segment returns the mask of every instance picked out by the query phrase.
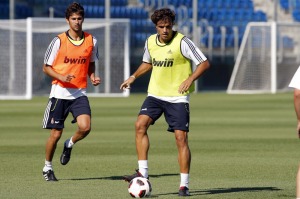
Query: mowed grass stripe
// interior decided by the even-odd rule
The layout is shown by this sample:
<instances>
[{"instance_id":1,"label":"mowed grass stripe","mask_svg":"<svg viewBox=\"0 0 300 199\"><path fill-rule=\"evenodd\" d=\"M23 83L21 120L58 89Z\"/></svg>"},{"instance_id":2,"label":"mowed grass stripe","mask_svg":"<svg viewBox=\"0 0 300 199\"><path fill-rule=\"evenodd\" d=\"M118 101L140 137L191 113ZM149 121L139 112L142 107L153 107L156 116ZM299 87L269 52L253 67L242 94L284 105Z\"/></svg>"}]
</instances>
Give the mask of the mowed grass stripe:
<instances>
[{"instance_id":1,"label":"mowed grass stripe","mask_svg":"<svg viewBox=\"0 0 300 199\"><path fill-rule=\"evenodd\" d=\"M269 95L229 95L221 93L200 93L191 95L191 123L189 141L192 154L190 189L193 198L233 199L238 198L248 199L295 198L295 178L299 160L299 142L296 132L296 121L293 104L293 93L288 93ZM65 166L60 165L59 158L63 145L63 141L71 136L77 125L71 125L71 113L66 122L66 128L60 141L53 161L55 172L59 181L55 183L45 182L42 176L42 169L44 161L45 142L50 132L41 128L42 118L47 101L47 97L37 97L29 101L19 101L12 100L0 101L0 157L1 161L0 172L0 198L130 198L127 189L127 183L121 180L122 175L133 173L138 164L135 151L134 126L139 109L146 94L134 94L127 98L90 98L90 103L92 107L92 131L88 137L75 145L70 163ZM150 178L153 187L152 198L173 198L177 197L179 182L179 171L177 161L177 151L173 134L166 131L167 126L162 116L149 130L151 146L149 154Z\"/></svg>"}]
</instances>

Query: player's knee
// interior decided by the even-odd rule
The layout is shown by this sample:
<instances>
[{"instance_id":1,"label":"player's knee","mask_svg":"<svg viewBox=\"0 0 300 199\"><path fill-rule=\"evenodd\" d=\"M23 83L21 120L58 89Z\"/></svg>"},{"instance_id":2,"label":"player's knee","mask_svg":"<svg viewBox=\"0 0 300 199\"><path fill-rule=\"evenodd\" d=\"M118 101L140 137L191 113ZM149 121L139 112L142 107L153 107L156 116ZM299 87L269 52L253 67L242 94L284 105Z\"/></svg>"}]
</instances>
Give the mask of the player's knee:
<instances>
[{"instance_id":1,"label":"player's knee","mask_svg":"<svg viewBox=\"0 0 300 199\"><path fill-rule=\"evenodd\" d=\"M85 135L89 134L89 133L91 130L91 126L89 125L81 125L78 127L80 132Z\"/></svg>"},{"instance_id":2,"label":"player's knee","mask_svg":"<svg viewBox=\"0 0 300 199\"><path fill-rule=\"evenodd\" d=\"M180 136L175 136L176 142L178 146L187 146L188 144L188 140L186 136L182 135Z\"/></svg>"},{"instance_id":3,"label":"player's knee","mask_svg":"<svg viewBox=\"0 0 300 199\"><path fill-rule=\"evenodd\" d=\"M295 89L294 94L295 99L296 98L300 98L300 90L299 89Z\"/></svg>"},{"instance_id":4,"label":"player's knee","mask_svg":"<svg viewBox=\"0 0 300 199\"><path fill-rule=\"evenodd\" d=\"M60 138L62 134L62 131L60 130L52 129L51 132L50 137L52 140L57 142Z\"/></svg>"},{"instance_id":5,"label":"player's knee","mask_svg":"<svg viewBox=\"0 0 300 199\"><path fill-rule=\"evenodd\" d=\"M180 144L181 145L187 145L187 139L183 137L176 137L176 143Z\"/></svg>"},{"instance_id":6,"label":"player's knee","mask_svg":"<svg viewBox=\"0 0 300 199\"><path fill-rule=\"evenodd\" d=\"M147 128L147 125L145 123L138 121L136 121L135 126L136 132L138 133L142 133L142 134L146 132Z\"/></svg>"}]
</instances>

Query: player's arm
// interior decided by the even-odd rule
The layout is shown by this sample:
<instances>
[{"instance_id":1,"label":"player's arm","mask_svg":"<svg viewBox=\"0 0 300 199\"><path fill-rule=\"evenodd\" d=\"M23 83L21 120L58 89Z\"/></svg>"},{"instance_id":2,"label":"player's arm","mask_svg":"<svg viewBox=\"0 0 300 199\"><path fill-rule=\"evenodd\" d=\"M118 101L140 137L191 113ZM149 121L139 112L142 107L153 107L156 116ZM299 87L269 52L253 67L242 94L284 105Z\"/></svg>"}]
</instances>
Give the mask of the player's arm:
<instances>
[{"instance_id":1,"label":"player's arm","mask_svg":"<svg viewBox=\"0 0 300 199\"><path fill-rule=\"evenodd\" d=\"M92 84L95 86L99 85L101 82L101 80L99 76L98 78L95 74L95 62L90 62L88 71L88 75L90 79Z\"/></svg>"},{"instance_id":2,"label":"player's arm","mask_svg":"<svg viewBox=\"0 0 300 199\"><path fill-rule=\"evenodd\" d=\"M56 72L52 69L52 66L44 64L43 67L43 72L54 79L56 79L62 82L70 82L74 77L75 79L75 76L71 74L69 74L65 76L60 74Z\"/></svg>"},{"instance_id":3,"label":"player's arm","mask_svg":"<svg viewBox=\"0 0 300 199\"><path fill-rule=\"evenodd\" d=\"M147 42L148 44L148 40L146 40L145 43L144 48L143 61L142 63L134 73L126 80L121 84L120 89L130 89L130 85L135 81L135 79L143 75L152 69L151 57L149 52Z\"/></svg>"},{"instance_id":4,"label":"player's arm","mask_svg":"<svg viewBox=\"0 0 300 199\"><path fill-rule=\"evenodd\" d=\"M52 78L58 80L62 82L70 82L75 76L71 74L65 76L54 71L52 67L52 65L56 57L61 44L60 41L59 37L54 37L48 47L44 57L43 72Z\"/></svg>"},{"instance_id":5,"label":"player's arm","mask_svg":"<svg viewBox=\"0 0 300 199\"><path fill-rule=\"evenodd\" d=\"M130 89L130 85L135 81L135 79L143 75L152 69L152 65L151 63L143 62L133 74L126 80L121 84L120 89Z\"/></svg>"},{"instance_id":6,"label":"player's arm","mask_svg":"<svg viewBox=\"0 0 300 199\"><path fill-rule=\"evenodd\" d=\"M294 106L297 118L297 130L298 136L300 139L300 90L295 88L294 91Z\"/></svg>"},{"instance_id":7,"label":"player's arm","mask_svg":"<svg viewBox=\"0 0 300 199\"><path fill-rule=\"evenodd\" d=\"M99 59L98 50L98 44L97 40L93 35L93 49L90 62L88 70L88 75L92 84L95 86L99 85L101 82L101 81L100 77L96 76L95 71L95 61Z\"/></svg>"},{"instance_id":8,"label":"player's arm","mask_svg":"<svg viewBox=\"0 0 300 199\"><path fill-rule=\"evenodd\" d=\"M178 92L182 94L183 93L189 90L189 89L193 82L199 78L210 66L210 65L207 59L206 61L205 61L198 65L194 72L189 76L189 78L182 82L178 89Z\"/></svg>"},{"instance_id":9,"label":"player's arm","mask_svg":"<svg viewBox=\"0 0 300 199\"><path fill-rule=\"evenodd\" d=\"M191 40L186 37L185 36L181 42L181 49L183 56L184 56L193 61L197 66L195 70L186 80L182 82L178 89L178 92L181 94L189 90L189 89L193 82L199 78L210 66L209 62L202 52L200 50Z\"/></svg>"}]
</instances>

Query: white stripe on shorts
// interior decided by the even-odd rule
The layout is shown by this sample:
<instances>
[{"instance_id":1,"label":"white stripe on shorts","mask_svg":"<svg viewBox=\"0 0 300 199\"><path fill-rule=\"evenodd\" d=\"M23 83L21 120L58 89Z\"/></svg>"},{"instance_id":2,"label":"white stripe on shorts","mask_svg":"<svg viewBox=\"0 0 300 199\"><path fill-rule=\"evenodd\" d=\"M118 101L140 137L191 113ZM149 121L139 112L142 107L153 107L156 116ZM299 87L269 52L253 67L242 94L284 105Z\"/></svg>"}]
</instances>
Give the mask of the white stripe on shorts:
<instances>
[{"instance_id":1,"label":"white stripe on shorts","mask_svg":"<svg viewBox=\"0 0 300 199\"><path fill-rule=\"evenodd\" d=\"M45 110L43 121L43 128L46 128L47 127L47 123L49 118L49 114L52 103L50 99L48 103L48 104Z\"/></svg>"}]
</instances>

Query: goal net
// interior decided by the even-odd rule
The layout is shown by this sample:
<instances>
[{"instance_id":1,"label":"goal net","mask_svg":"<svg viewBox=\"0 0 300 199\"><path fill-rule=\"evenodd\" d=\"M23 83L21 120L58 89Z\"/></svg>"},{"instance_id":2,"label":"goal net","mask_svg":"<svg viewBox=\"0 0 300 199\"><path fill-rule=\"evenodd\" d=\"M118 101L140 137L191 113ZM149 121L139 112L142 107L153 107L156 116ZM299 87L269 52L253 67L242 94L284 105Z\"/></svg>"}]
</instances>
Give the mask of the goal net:
<instances>
[{"instance_id":1,"label":"goal net","mask_svg":"<svg viewBox=\"0 0 300 199\"><path fill-rule=\"evenodd\" d=\"M0 99L30 99L35 95L49 95L51 87L51 78L44 74L42 70L45 52L48 46L54 37L63 32L67 31L69 27L64 19L52 18L28 18L17 20L0 20L0 57ZM128 96L130 91L121 91L119 88L120 84L129 76L129 64L130 24L128 19L111 19L107 21L104 19L85 19L83 26L83 30L92 34L97 38L98 44L99 59L96 63L96 74L101 78L102 82L99 86L95 87L89 83L87 90L88 96Z\"/></svg>"},{"instance_id":2,"label":"goal net","mask_svg":"<svg viewBox=\"0 0 300 199\"><path fill-rule=\"evenodd\" d=\"M300 64L300 34L299 36L300 27L298 23L286 23L264 22L252 22L247 25L244 35L233 70L229 84L227 89L227 93L232 94L270 93L282 92L290 90L288 87L289 83Z\"/></svg>"}]
</instances>

